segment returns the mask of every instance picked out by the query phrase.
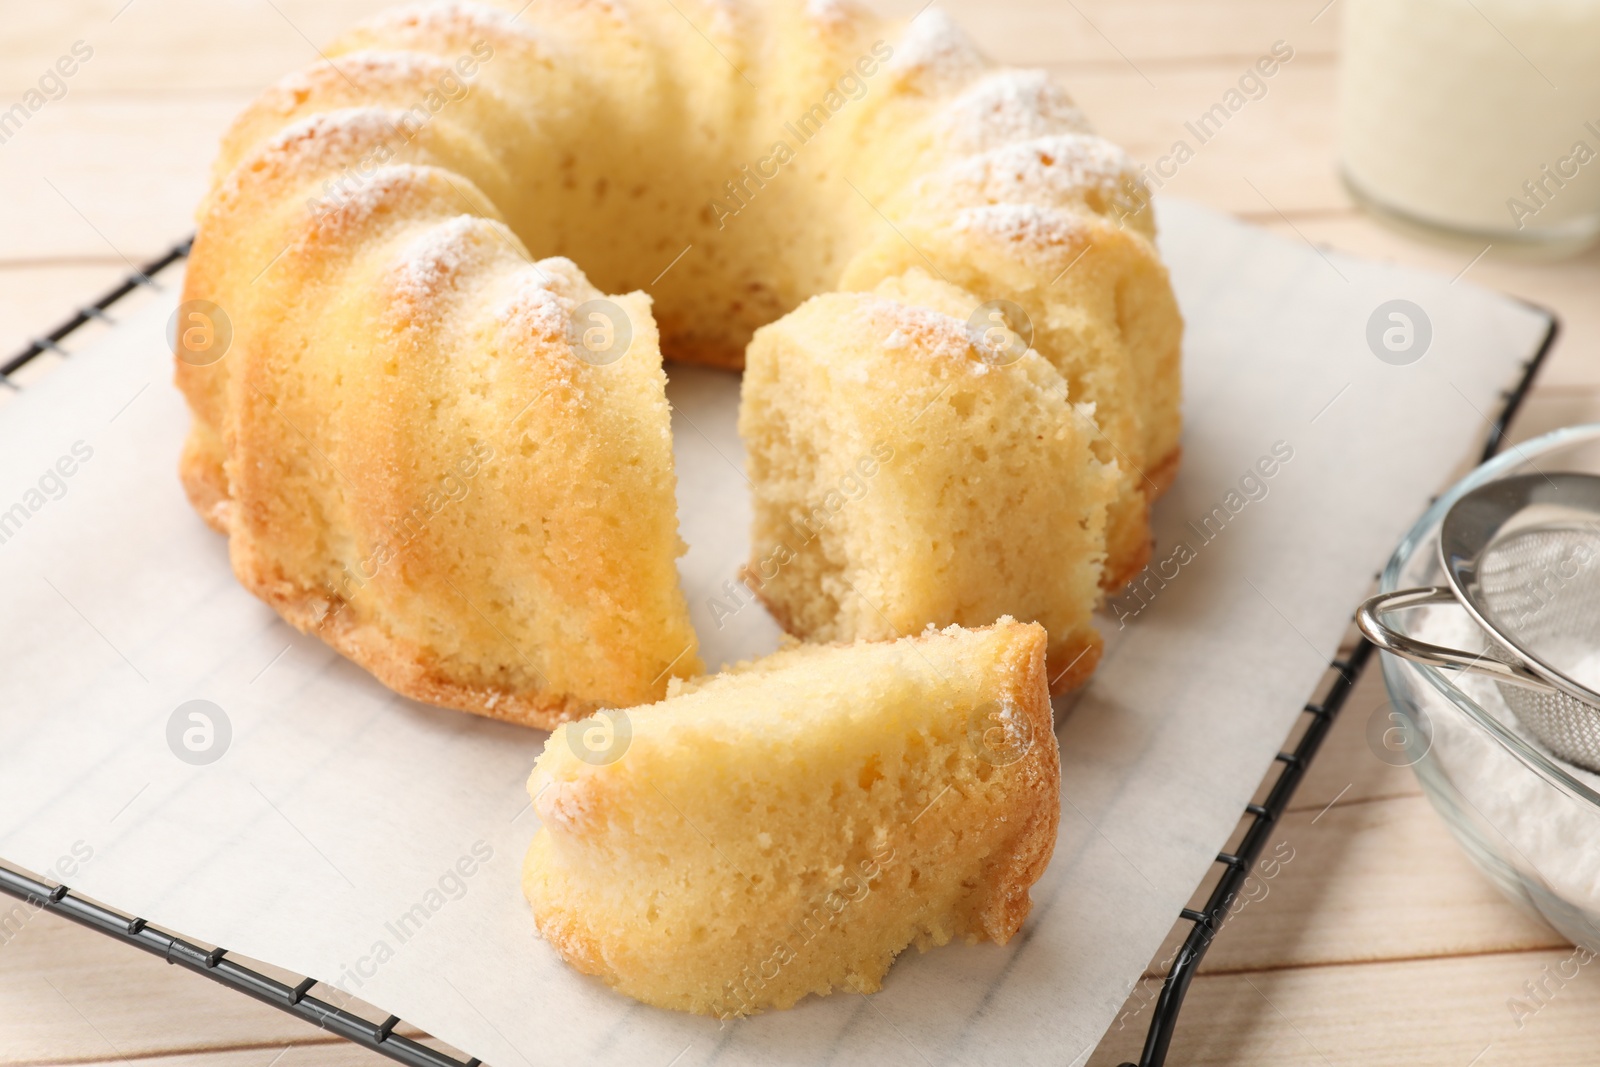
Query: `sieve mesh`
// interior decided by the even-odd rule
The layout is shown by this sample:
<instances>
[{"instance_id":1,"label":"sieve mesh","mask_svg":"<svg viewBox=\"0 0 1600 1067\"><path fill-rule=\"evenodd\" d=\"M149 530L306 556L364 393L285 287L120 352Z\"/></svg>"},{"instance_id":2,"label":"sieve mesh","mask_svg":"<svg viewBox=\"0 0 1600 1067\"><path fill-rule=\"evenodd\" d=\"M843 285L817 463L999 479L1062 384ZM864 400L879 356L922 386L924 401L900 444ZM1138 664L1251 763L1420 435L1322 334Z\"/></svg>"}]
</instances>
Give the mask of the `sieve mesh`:
<instances>
[{"instance_id":1,"label":"sieve mesh","mask_svg":"<svg viewBox=\"0 0 1600 1067\"><path fill-rule=\"evenodd\" d=\"M1589 690L1600 689L1600 528L1586 523L1532 528L1502 536L1486 548L1478 564L1477 602L1485 619L1494 624L1494 653L1510 662L1532 657ZM1594 771L1600 771L1600 706L1561 692L1547 692L1499 681L1500 693L1526 729L1557 756Z\"/></svg>"}]
</instances>

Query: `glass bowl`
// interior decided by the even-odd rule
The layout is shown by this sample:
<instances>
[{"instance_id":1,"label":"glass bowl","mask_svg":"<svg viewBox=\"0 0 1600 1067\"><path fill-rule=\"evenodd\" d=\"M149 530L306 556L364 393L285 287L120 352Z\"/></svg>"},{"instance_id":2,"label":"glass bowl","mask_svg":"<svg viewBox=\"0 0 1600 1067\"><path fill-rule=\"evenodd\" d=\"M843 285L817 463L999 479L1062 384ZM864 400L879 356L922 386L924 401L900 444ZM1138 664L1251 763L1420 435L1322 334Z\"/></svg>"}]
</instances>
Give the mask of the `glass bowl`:
<instances>
[{"instance_id":1,"label":"glass bowl","mask_svg":"<svg viewBox=\"0 0 1600 1067\"><path fill-rule=\"evenodd\" d=\"M1380 742L1398 762L1410 763L1424 791L1474 863L1508 897L1574 943L1600 952L1600 777L1555 758L1525 733L1492 682L1410 662L1385 653L1380 655L1392 722ZM1380 591L1448 584L1438 552L1438 530L1446 512L1461 495L1489 481L1518 474L1563 470L1600 473L1600 427L1599 423L1559 430L1514 447L1471 473L1437 500L1402 540L1381 576ZM1479 652L1485 645L1483 635L1459 606L1445 605L1410 610L1389 616L1389 624L1401 633L1423 640Z\"/></svg>"}]
</instances>

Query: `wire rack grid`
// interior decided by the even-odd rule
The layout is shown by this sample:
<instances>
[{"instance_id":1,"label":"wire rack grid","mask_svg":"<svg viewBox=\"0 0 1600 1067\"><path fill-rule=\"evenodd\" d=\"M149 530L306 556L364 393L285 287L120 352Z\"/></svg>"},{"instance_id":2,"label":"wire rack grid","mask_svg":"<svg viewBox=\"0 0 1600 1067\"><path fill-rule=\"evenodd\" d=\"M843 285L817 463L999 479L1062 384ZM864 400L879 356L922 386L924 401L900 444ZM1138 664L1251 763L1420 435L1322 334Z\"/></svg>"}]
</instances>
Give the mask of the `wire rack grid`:
<instances>
[{"instance_id":1,"label":"wire rack grid","mask_svg":"<svg viewBox=\"0 0 1600 1067\"><path fill-rule=\"evenodd\" d=\"M312 993L320 981L308 977L291 982L272 977L220 947L207 948L130 916L0 863L0 892L152 954L410 1067L480 1067L480 1059L461 1059L395 1031L403 1021L394 1015L374 1021ZM1243 818L1245 829L1236 850L1216 855L1220 875L1202 910L1182 908L1177 925L1190 924L1156 998L1140 1060L1120 1067L1164 1067L1188 988L1213 940L1221 930L1249 875L1375 649L1359 638L1331 664L1315 691L1324 695L1303 706L1309 721L1292 751L1279 752L1275 759L1276 774L1263 802L1248 804ZM10 376L47 352L66 357L65 339L95 321L110 322L109 309L138 290L157 286L156 275L187 258L192 238L181 241L47 333L29 342L23 350L0 366L0 388L20 389ZM1554 315L1537 351L1523 366L1519 382L1506 392L1481 458L1492 458L1506 441L1506 433L1559 331Z\"/></svg>"}]
</instances>

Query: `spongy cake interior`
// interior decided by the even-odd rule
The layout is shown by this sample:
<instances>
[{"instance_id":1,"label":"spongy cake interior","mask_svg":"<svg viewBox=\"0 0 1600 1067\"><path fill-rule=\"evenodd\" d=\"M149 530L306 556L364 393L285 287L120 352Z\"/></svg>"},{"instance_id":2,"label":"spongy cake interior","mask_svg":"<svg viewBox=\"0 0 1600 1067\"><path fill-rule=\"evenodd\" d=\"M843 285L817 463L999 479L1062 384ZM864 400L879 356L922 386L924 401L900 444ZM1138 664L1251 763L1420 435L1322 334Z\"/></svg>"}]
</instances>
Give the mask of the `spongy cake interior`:
<instances>
[{"instance_id":1,"label":"spongy cake interior","mask_svg":"<svg viewBox=\"0 0 1600 1067\"><path fill-rule=\"evenodd\" d=\"M631 736L617 759L596 764L579 755L590 722L567 724L553 735L528 786L544 825L529 853L525 886L544 934L577 966L652 1004L718 1014L739 1014L841 987L872 991L899 950L963 937L1005 940L1027 912L1027 890L1048 857L1057 816L1057 760L1042 672L1042 632L1008 621L989 630L932 632L920 638L850 646L801 646L710 679L678 684L666 702L625 712Z\"/></svg>"},{"instance_id":2,"label":"spongy cake interior","mask_svg":"<svg viewBox=\"0 0 1600 1067\"><path fill-rule=\"evenodd\" d=\"M757 332L749 352L739 420L755 495L755 526L746 580L791 633L819 641L894 637L925 624L985 625L1004 613L1043 623L1051 635L1052 678L1070 668L1058 688L1089 674L1100 642L1089 621L1100 594L1106 510L1116 491L1117 469L1093 455L1093 416L1073 403L1065 378L1031 348L987 361L972 343L967 321L985 302L916 270L881 283L872 294L827 294Z\"/></svg>"}]
</instances>

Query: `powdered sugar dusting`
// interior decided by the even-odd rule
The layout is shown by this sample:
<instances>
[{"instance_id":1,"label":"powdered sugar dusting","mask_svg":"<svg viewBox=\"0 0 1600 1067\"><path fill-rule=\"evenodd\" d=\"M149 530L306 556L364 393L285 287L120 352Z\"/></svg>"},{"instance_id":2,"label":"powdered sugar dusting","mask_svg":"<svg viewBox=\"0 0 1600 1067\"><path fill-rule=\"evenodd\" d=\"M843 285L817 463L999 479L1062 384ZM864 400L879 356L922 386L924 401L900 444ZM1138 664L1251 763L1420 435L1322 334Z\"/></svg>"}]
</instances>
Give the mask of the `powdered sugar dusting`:
<instances>
[{"instance_id":1,"label":"powdered sugar dusting","mask_svg":"<svg viewBox=\"0 0 1600 1067\"><path fill-rule=\"evenodd\" d=\"M919 180L918 188L923 194L966 203L1023 204L1043 202L1054 205L1085 204L1095 211L1107 211L1116 198L1131 194L1141 178L1132 158L1112 142L1091 134L1061 134L1013 144L960 161Z\"/></svg>"},{"instance_id":2,"label":"powdered sugar dusting","mask_svg":"<svg viewBox=\"0 0 1600 1067\"><path fill-rule=\"evenodd\" d=\"M570 316L576 304L552 291L547 282L531 269L520 278L510 297L495 313L506 331L520 338L530 338L549 343L565 343L568 339Z\"/></svg>"},{"instance_id":3,"label":"powdered sugar dusting","mask_svg":"<svg viewBox=\"0 0 1600 1067\"><path fill-rule=\"evenodd\" d=\"M550 257L521 268L512 282L507 298L492 312L503 331L520 345L532 341L544 345L553 345L570 354L569 370L582 362L572 350L574 339L572 317L578 306L601 295L572 260L564 257Z\"/></svg>"},{"instance_id":4,"label":"powdered sugar dusting","mask_svg":"<svg viewBox=\"0 0 1600 1067\"><path fill-rule=\"evenodd\" d=\"M447 189L458 200L465 194L444 184L441 171L434 166L394 162L411 140L404 127L405 113L381 108L346 108L310 115L286 127L256 149L227 176L216 195L223 202L244 198L247 190L265 187L275 195L298 189L305 202L319 236L336 236L358 225L378 207L398 194L403 186L414 191ZM479 202L484 214L496 214L488 202Z\"/></svg>"},{"instance_id":5,"label":"powdered sugar dusting","mask_svg":"<svg viewBox=\"0 0 1600 1067\"><path fill-rule=\"evenodd\" d=\"M848 0L805 0L804 13L812 23L828 30L836 30L862 17L862 10Z\"/></svg>"},{"instance_id":6,"label":"powdered sugar dusting","mask_svg":"<svg viewBox=\"0 0 1600 1067\"><path fill-rule=\"evenodd\" d=\"M367 107L337 109L308 116L285 127L258 148L253 157L254 165L247 164L235 171L229 182L237 183L245 176L264 170L274 173L290 172L301 178L316 177L342 166L357 162L375 148L381 149L392 142L404 143L400 124L404 113L382 108Z\"/></svg>"},{"instance_id":7,"label":"powdered sugar dusting","mask_svg":"<svg viewBox=\"0 0 1600 1067\"><path fill-rule=\"evenodd\" d=\"M453 63L468 52L482 60L481 48L488 47L493 55L507 45L517 52L551 58L550 39L538 29L538 15L531 11L516 20L511 13L487 4L458 2L413 4L385 11L359 24L339 40L334 49L336 63L339 51L359 47L387 50L401 48L437 55ZM587 11L616 16L615 5L606 0L592 0L584 6Z\"/></svg>"},{"instance_id":8,"label":"powdered sugar dusting","mask_svg":"<svg viewBox=\"0 0 1600 1067\"><path fill-rule=\"evenodd\" d=\"M456 285L470 264L481 261L487 253L493 254L495 237L487 229L494 224L477 216L461 215L437 224L406 246L389 279L393 292L407 314L430 311L438 306L442 292Z\"/></svg>"},{"instance_id":9,"label":"powdered sugar dusting","mask_svg":"<svg viewBox=\"0 0 1600 1067\"><path fill-rule=\"evenodd\" d=\"M1051 134L1091 132L1090 124L1068 95L1044 70L1006 69L987 74L952 101L937 120L940 131L953 151L962 154L985 151L1016 141L1026 140Z\"/></svg>"},{"instance_id":10,"label":"powdered sugar dusting","mask_svg":"<svg viewBox=\"0 0 1600 1067\"><path fill-rule=\"evenodd\" d=\"M539 275L546 288L575 305L599 295L575 262L567 257L556 256L543 259L537 262Z\"/></svg>"},{"instance_id":11,"label":"powdered sugar dusting","mask_svg":"<svg viewBox=\"0 0 1600 1067\"><path fill-rule=\"evenodd\" d=\"M973 44L944 12L936 8L928 8L911 22L888 64L902 83L931 95L954 90L983 71L986 63Z\"/></svg>"},{"instance_id":12,"label":"powdered sugar dusting","mask_svg":"<svg viewBox=\"0 0 1600 1067\"><path fill-rule=\"evenodd\" d=\"M314 216L311 232L320 239L341 240L365 229L372 218L387 209L393 209L425 187L425 168L402 164L382 168L374 173L360 186L342 196L336 203Z\"/></svg>"},{"instance_id":13,"label":"powdered sugar dusting","mask_svg":"<svg viewBox=\"0 0 1600 1067\"><path fill-rule=\"evenodd\" d=\"M557 261L546 260L537 265L530 264L518 271L512 282L509 297L492 312L509 351L528 354L538 362L546 386L526 402L540 401L542 407L553 406L576 413L592 402L596 376L583 373L584 365L574 350L573 314L578 302L553 290L565 286L569 280L561 276Z\"/></svg>"},{"instance_id":14,"label":"powdered sugar dusting","mask_svg":"<svg viewBox=\"0 0 1600 1067\"><path fill-rule=\"evenodd\" d=\"M477 28L492 28L501 31L519 32L521 28L509 12L471 0L447 0L447 2L427 2L404 5L382 12L361 25L373 29L413 29L436 33L441 31Z\"/></svg>"},{"instance_id":15,"label":"powdered sugar dusting","mask_svg":"<svg viewBox=\"0 0 1600 1067\"><path fill-rule=\"evenodd\" d=\"M207 205L246 203L263 189L275 198L289 190L302 189L317 236L334 236L357 224L403 183L413 182L423 168L404 165L378 166L394 156L399 113L377 108L357 108L318 113L290 124L265 142L226 176ZM366 164L359 176L354 173L357 164Z\"/></svg>"},{"instance_id":16,"label":"powdered sugar dusting","mask_svg":"<svg viewBox=\"0 0 1600 1067\"><path fill-rule=\"evenodd\" d=\"M709 15L709 24L705 28L709 34L724 41L733 42L740 39L745 35L741 32L742 26L743 7L735 0L701 0Z\"/></svg>"},{"instance_id":17,"label":"powdered sugar dusting","mask_svg":"<svg viewBox=\"0 0 1600 1067\"><path fill-rule=\"evenodd\" d=\"M988 367L975 359L970 339L964 323L932 309L882 298L873 297L865 299L862 308L866 321L865 335L879 337L881 347L890 351L906 351L920 359L956 361L970 368L981 367L986 371Z\"/></svg>"},{"instance_id":18,"label":"powdered sugar dusting","mask_svg":"<svg viewBox=\"0 0 1600 1067\"><path fill-rule=\"evenodd\" d=\"M436 80L451 69L448 63L437 57L413 51L394 51L366 49L341 55L335 60L326 60L282 78L266 94L276 99L287 97L294 103L301 103L309 95L327 85L342 87L353 81L357 87L382 84L414 84Z\"/></svg>"},{"instance_id":19,"label":"powdered sugar dusting","mask_svg":"<svg viewBox=\"0 0 1600 1067\"><path fill-rule=\"evenodd\" d=\"M583 781L548 781L535 796L534 806L542 824L560 839L561 836L579 836L598 831L604 823L599 806L594 803L593 792Z\"/></svg>"},{"instance_id":20,"label":"powdered sugar dusting","mask_svg":"<svg viewBox=\"0 0 1600 1067\"><path fill-rule=\"evenodd\" d=\"M1078 241L1087 234L1087 226L1081 219L1032 204L994 204L962 211L955 218L955 228L960 231L977 234L1024 246L1028 251L1040 251Z\"/></svg>"}]
</instances>

